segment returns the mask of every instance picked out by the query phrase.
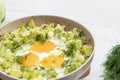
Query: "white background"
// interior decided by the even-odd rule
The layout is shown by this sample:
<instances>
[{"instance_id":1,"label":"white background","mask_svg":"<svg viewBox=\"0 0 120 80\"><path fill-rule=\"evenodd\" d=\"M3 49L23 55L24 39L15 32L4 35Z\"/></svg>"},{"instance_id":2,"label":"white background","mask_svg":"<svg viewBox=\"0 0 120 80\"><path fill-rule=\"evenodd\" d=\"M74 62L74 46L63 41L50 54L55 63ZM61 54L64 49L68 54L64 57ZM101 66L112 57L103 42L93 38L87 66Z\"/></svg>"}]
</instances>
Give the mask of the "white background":
<instances>
[{"instance_id":1,"label":"white background","mask_svg":"<svg viewBox=\"0 0 120 80\"><path fill-rule=\"evenodd\" d=\"M93 34L95 41L95 56L91 66L91 72L89 76L83 79L84 80L102 80L104 79L100 76L103 74L103 69L102 63L104 62L109 51L114 45L119 43L120 41L120 0L6 0L6 21L8 22L25 16L34 15L53 15L65 17L69 18L78 22L82 24L88 29L89 29L92 34Z\"/></svg>"}]
</instances>

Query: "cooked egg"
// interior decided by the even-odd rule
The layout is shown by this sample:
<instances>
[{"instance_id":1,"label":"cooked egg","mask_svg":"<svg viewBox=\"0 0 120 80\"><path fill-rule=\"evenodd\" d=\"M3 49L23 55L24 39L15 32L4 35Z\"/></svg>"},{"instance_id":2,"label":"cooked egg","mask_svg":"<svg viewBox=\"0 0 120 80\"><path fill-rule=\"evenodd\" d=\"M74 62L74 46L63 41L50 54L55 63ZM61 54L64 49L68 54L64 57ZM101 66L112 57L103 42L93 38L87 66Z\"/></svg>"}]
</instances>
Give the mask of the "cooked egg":
<instances>
[{"instance_id":1,"label":"cooked egg","mask_svg":"<svg viewBox=\"0 0 120 80\"><path fill-rule=\"evenodd\" d=\"M48 52L54 50L55 46L56 45L52 42L49 41L41 43L38 42L34 44L30 47L30 50L37 52Z\"/></svg>"},{"instance_id":2,"label":"cooked egg","mask_svg":"<svg viewBox=\"0 0 120 80\"><path fill-rule=\"evenodd\" d=\"M56 39L51 39L47 41L42 43L40 42L35 42L34 44L30 45L31 44L23 45L22 47L23 49L16 52L17 57L18 56L22 56L25 57L25 58L22 63L23 66L28 67L34 67L35 65L39 65L49 68L56 69L60 67L61 67L61 66L63 63L65 58L63 57L58 56L63 53L62 52L60 49L61 47L61 49L65 47L64 42L60 40Z\"/></svg>"},{"instance_id":3,"label":"cooked egg","mask_svg":"<svg viewBox=\"0 0 120 80\"><path fill-rule=\"evenodd\" d=\"M26 66L27 67L31 67L36 65L36 63L37 65L39 61L39 57L35 54L31 53L23 56L24 58L23 63L22 61L22 65Z\"/></svg>"},{"instance_id":4,"label":"cooked egg","mask_svg":"<svg viewBox=\"0 0 120 80\"><path fill-rule=\"evenodd\" d=\"M45 66L46 67L54 69L61 67L62 63L63 65L64 59L64 58L60 56L52 55L48 56L48 57L43 59L40 63L41 64Z\"/></svg>"}]
</instances>

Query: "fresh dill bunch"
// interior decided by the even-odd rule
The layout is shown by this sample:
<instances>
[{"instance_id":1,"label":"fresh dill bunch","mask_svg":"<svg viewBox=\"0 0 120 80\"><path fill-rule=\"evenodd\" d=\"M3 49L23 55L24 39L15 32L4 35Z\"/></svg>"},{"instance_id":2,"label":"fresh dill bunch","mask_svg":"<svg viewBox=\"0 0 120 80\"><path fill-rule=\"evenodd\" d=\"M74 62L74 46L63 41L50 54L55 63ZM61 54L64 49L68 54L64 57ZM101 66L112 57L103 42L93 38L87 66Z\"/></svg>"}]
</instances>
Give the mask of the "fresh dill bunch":
<instances>
[{"instance_id":1,"label":"fresh dill bunch","mask_svg":"<svg viewBox=\"0 0 120 80\"><path fill-rule=\"evenodd\" d=\"M102 76L104 76L104 80L120 80L120 45L117 45L115 46L111 49L109 55L108 53L107 59L104 63L103 65L105 69L104 71L104 75Z\"/></svg>"}]
</instances>

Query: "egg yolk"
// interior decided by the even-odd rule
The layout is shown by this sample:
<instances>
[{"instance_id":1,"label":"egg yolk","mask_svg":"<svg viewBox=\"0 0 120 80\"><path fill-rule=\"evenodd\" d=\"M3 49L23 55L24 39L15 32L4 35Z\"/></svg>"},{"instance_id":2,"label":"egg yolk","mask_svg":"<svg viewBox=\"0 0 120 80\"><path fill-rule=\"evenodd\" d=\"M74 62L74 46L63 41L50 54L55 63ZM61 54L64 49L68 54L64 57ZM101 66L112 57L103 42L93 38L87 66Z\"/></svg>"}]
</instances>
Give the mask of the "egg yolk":
<instances>
[{"instance_id":1,"label":"egg yolk","mask_svg":"<svg viewBox=\"0 0 120 80\"><path fill-rule=\"evenodd\" d=\"M23 58L24 58L22 64L23 66L28 67L32 67L38 64L39 62L39 57L35 54L29 53L31 54L24 55Z\"/></svg>"},{"instance_id":2,"label":"egg yolk","mask_svg":"<svg viewBox=\"0 0 120 80\"><path fill-rule=\"evenodd\" d=\"M62 63L63 65L64 59L64 58L60 56L52 55L48 56L48 57L43 59L40 63L41 64L46 67L49 68L55 69L61 67Z\"/></svg>"},{"instance_id":3,"label":"egg yolk","mask_svg":"<svg viewBox=\"0 0 120 80\"><path fill-rule=\"evenodd\" d=\"M56 45L52 42L49 41L41 43L37 42L30 47L30 51L31 50L38 52L48 52L52 50L54 50L55 46Z\"/></svg>"}]
</instances>

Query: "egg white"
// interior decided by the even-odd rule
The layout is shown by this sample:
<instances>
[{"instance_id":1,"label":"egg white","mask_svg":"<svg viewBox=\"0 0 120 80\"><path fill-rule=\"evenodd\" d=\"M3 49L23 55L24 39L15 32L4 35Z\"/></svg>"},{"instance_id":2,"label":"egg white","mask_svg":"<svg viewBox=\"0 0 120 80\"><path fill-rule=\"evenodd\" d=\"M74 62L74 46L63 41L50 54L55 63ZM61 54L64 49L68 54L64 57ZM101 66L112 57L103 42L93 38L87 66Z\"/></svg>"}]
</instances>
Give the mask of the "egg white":
<instances>
[{"instance_id":1,"label":"egg white","mask_svg":"<svg viewBox=\"0 0 120 80\"><path fill-rule=\"evenodd\" d=\"M59 68L54 70L59 74L57 76L58 78L64 76L65 74L64 73L64 69L63 68Z\"/></svg>"},{"instance_id":2,"label":"egg white","mask_svg":"<svg viewBox=\"0 0 120 80\"><path fill-rule=\"evenodd\" d=\"M45 52L36 52L28 49L33 45L28 44L26 45L22 45L22 49L17 51L15 54L17 55L15 56L21 56L31 53L35 54L39 57L39 61L41 61L45 58L46 58L51 55L57 55L58 56L63 53L61 50L61 49L65 48L65 41L60 39L54 38L49 39L47 40L50 41L54 43L56 47L55 46L54 50L50 51L49 53Z\"/></svg>"}]
</instances>

